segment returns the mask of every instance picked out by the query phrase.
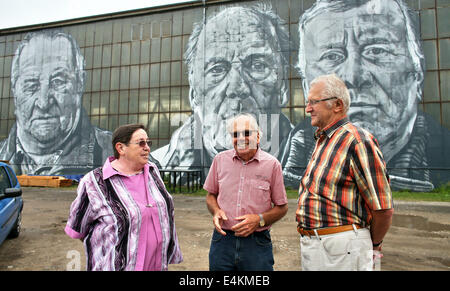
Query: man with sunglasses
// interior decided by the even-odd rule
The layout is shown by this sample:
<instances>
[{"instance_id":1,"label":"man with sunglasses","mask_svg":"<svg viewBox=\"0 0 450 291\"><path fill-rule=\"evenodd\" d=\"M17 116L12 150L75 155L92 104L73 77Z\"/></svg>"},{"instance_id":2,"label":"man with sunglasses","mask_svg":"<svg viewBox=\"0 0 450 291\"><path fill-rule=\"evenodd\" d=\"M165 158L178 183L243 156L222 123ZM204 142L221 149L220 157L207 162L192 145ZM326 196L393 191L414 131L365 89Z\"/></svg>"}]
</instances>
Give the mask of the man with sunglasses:
<instances>
[{"instance_id":1,"label":"man with sunglasses","mask_svg":"<svg viewBox=\"0 0 450 291\"><path fill-rule=\"evenodd\" d=\"M377 141L371 133L351 123L348 118L347 113L350 106L350 95L344 82L334 74L316 77L311 83L306 110L311 116L311 125L318 128L314 135L316 142L312 155L300 183L297 213L298 231L301 235L301 261L303 270L373 270L373 251L381 251L381 243L391 224L393 212L392 196L385 162Z\"/></svg>"},{"instance_id":2,"label":"man with sunglasses","mask_svg":"<svg viewBox=\"0 0 450 291\"><path fill-rule=\"evenodd\" d=\"M204 185L204 189L208 192L206 200L208 209L213 216L214 231L211 243L209 257L209 270L214 271L272 271L274 262L273 257L272 244L269 230L271 225L280 219L286 214L288 209L287 200L283 179L281 165L277 159L264 151L259 147L261 134L255 118L247 113L236 116L228 122L227 128L231 136L234 148L217 154L214 159Z\"/></svg>"}]
</instances>

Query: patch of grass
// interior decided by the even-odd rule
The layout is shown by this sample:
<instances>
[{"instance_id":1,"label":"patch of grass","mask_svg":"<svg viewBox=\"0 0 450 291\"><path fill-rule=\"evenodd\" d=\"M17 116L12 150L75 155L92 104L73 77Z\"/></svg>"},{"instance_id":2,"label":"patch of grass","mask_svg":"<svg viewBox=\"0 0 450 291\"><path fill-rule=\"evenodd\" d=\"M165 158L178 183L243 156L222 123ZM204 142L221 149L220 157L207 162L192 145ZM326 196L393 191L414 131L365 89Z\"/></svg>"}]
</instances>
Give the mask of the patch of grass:
<instances>
[{"instance_id":1,"label":"patch of grass","mask_svg":"<svg viewBox=\"0 0 450 291\"><path fill-rule=\"evenodd\" d=\"M169 187L168 185L169 184L165 182L166 189L167 189L170 194L181 194L189 196L201 196L206 197L207 191L202 188L198 189L199 190L189 192L187 188L187 186L181 186L181 192L178 184L175 188L175 189Z\"/></svg>"},{"instance_id":2,"label":"patch of grass","mask_svg":"<svg viewBox=\"0 0 450 291\"><path fill-rule=\"evenodd\" d=\"M429 192L413 192L404 190L400 191L393 191L393 198L398 200L417 201L423 201L446 202L450 202L450 181L448 183Z\"/></svg>"},{"instance_id":3,"label":"patch of grass","mask_svg":"<svg viewBox=\"0 0 450 291\"><path fill-rule=\"evenodd\" d=\"M289 187L286 187L286 192L288 199L297 199L298 197L298 189L293 189Z\"/></svg>"}]
</instances>

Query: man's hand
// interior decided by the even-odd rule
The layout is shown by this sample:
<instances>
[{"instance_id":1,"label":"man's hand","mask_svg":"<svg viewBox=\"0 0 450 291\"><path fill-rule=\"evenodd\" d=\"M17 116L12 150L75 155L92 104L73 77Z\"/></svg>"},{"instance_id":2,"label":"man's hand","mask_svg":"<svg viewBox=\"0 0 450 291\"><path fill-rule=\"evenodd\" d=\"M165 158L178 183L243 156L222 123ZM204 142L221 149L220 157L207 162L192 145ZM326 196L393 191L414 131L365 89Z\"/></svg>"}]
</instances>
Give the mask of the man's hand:
<instances>
[{"instance_id":1,"label":"man's hand","mask_svg":"<svg viewBox=\"0 0 450 291\"><path fill-rule=\"evenodd\" d=\"M253 233L258 227L259 225L260 219L259 215L255 214L249 214L241 216L234 218L238 220L242 221L232 227L231 230L235 231L235 236L242 237L246 237Z\"/></svg>"},{"instance_id":2,"label":"man's hand","mask_svg":"<svg viewBox=\"0 0 450 291\"><path fill-rule=\"evenodd\" d=\"M219 206L217 202L217 194L208 193L206 197L206 201L207 207L210 212L213 216L213 223L215 227L216 230L223 235L226 235L226 232L222 230L221 226L222 226L223 221L228 220L228 219L225 213Z\"/></svg>"},{"instance_id":3,"label":"man's hand","mask_svg":"<svg viewBox=\"0 0 450 291\"><path fill-rule=\"evenodd\" d=\"M394 211L393 207L392 209L381 210L371 211L372 219L370 228L372 243L376 244L382 241L389 229L392 223L392 218ZM381 243L378 247L373 247L373 250L381 251Z\"/></svg>"},{"instance_id":4,"label":"man's hand","mask_svg":"<svg viewBox=\"0 0 450 291\"><path fill-rule=\"evenodd\" d=\"M228 220L228 219L224 211L220 209L218 209L213 216L213 223L215 227L216 230L223 235L226 235L226 232L222 230L222 228L221 227L224 220Z\"/></svg>"}]
</instances>

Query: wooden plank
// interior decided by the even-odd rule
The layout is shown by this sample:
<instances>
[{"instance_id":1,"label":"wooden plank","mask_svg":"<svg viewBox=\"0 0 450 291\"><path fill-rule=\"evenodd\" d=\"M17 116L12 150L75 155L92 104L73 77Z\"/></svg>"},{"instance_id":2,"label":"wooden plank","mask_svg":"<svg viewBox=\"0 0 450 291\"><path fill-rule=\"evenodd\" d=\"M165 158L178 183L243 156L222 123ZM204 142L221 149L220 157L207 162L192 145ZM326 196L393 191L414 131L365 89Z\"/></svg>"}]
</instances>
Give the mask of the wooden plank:
<instances>
[{"instance_id":1,"label":"wooden plank","mask_svg":"<svg viewBox=\"0 0 450 291\"><path fill-rule=\"evenodd\" d=\"M26 186L47 187L67 187L72 185L74 181L58 176L35 176L21 175L17 177L21 186Z\"/></svg>"}]
</instances>

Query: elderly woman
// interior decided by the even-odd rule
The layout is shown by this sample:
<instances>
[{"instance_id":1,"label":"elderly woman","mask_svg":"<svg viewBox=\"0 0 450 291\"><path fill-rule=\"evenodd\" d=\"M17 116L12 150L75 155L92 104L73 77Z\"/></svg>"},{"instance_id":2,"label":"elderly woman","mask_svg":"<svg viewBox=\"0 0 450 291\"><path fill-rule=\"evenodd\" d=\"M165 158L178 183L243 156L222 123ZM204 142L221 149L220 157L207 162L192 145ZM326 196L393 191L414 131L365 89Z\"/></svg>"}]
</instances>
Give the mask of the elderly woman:
<instances>
[{"instance_id":1,"label":"elderly woman","mask_svg":"<svg viewBox=\"0 0 450 291\"><path fill-rule=\"evenodd\" d=\"M160 176L156 166L148 160L151 142L143 125L135 124L121 126L114 131L112 138L114 157L109 157L103 166L88 173L81 179L77 192L77 197L71 205L69 217L65 231L70 237L83 240L87 258L87 270L168 270L168 264L182 262L182 256L179 246L174 223L174 209L172 197L167 191Z\"/></svg>"}]
</instances>

